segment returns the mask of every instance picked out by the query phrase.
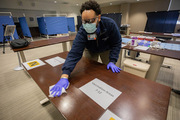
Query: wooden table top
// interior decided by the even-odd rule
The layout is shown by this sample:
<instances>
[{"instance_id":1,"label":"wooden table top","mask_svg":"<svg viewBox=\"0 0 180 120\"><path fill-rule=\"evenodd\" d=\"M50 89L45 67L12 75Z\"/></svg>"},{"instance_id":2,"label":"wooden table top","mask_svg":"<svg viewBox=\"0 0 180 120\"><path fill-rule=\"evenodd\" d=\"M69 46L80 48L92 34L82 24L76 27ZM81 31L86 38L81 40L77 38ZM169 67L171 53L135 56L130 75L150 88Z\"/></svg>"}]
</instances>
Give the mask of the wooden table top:
<instances>
[{"instance_id":1,"label":"wooden table top","mask_svg":"<svg viewBox=\"0 0 180 120\"><path fill-rule=\"evenodd\" d=\"M147 50L146 51L142 50L134 49L136 46L135 47L133 46L125 45L127 46L122 47L122 49L126 49L135 51L140 52L141 52L154 55L165 57L175 59L180 60L180 51L170 50L164 49L160 49L150 48ZM180 42L178 41L165 41L165 43L180 44ZM130 36L126 36L123 38L127 38L131 39Z\"/></svg>"},{"instance_id":2,"label":"wooden table top","mask_svg":"<svg viewBox=\"0 0 180 120\"><path fill-rule=\"evenodd\" d=\"M59 43L61 43L69 41L73 41L74 40L76 35L72 35L63 37L56 38L52 38L44 40L41 40L29 42L31 43L26 47L14 49L11 49L15 52L26 50L40 47L51 45Z\"/></svg>"},{"instance_id":3,"label":"wooden table top","mask_svg":"<svg viewBox=\"0 0 180 120\"><path fill-rule=\"evenodd\" d=\"M160 49L150 48L147 50L146 51L142 50L134 49L136 47L132 46L127 46L129 45L122 47L122 49L126 49L135 51L140 52L141 52L154 55L165 57L175 59L180 60L180 51L168 50L164 49Z\"/></svg>"},{"instance_id":4,"label":"wooden table top","mask_svg":"<svg viewBox=\"0 0 180 120\"><path fill-rule=\"evenodd\" d=\"M107 110L105 110L97 104L90 98L82 92L79 88L89 82L95 78L99 79L118 90L122 92L122 94L107 108L112 112L121 118L125 120L143 120L147 119L158 120L166 120L167 116L169 102L171 89L168 87L152 81L136 76L126 72L122 71L118 74L106 69L106 65L93 61L83 57L78 63L75 68L73 72L71 73L70 84L69 88L67 90L67 94L63 94L62 96L55 98L49 98L51 102L60 112L67 120L96 120ZM52 67L44 61L50 58L58 56L66 59L68 52L60 53L39 59L43 61L47 64L46 65L33 69L27 71L44 93L48 98L49 92L49 86L56 84L59 80L62 73L61 69L62 65L56 66L57 67Z\"/></svg>"}]
</instances>

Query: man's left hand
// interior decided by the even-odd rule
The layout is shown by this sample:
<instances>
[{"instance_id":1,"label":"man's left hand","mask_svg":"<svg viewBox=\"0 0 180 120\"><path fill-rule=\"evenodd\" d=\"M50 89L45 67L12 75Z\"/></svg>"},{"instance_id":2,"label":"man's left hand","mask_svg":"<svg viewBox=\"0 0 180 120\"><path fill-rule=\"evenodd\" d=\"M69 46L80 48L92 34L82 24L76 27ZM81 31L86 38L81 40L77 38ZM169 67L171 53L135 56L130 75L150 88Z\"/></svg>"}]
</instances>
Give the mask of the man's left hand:
<instances>
[{"instance_id":1,"label":"man's left hand","mask_svg":"<svg viewBox=\"0 0 180 120\"><path fill-rule=\"evenodd\" d=\"M113 63L111 62L110 61L108 65L107 66L108 71L110 67L112 71L114 73L118 73L122 70Z\"/></svg>"}]
</instances>

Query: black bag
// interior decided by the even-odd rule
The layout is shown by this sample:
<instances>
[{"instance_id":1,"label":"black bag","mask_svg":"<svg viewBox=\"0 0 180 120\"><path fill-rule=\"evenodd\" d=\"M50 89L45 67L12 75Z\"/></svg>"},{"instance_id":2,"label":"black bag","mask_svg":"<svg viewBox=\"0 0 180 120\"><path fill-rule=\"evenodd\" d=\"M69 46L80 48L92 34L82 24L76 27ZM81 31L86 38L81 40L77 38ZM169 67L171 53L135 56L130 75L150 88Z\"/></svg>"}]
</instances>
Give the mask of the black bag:
<instances>
[{"instance_id":1,"label":"black bag","mask_svg":"<svg viewBox=\"0 0 180 120\"><path fill-rule=\"evenodd\" d=\"M12 48L21 48L25 47L29 45L29 42L25 39L15 39L17 40L12 40L10 44Z\"/></svg>"}]
</instances>

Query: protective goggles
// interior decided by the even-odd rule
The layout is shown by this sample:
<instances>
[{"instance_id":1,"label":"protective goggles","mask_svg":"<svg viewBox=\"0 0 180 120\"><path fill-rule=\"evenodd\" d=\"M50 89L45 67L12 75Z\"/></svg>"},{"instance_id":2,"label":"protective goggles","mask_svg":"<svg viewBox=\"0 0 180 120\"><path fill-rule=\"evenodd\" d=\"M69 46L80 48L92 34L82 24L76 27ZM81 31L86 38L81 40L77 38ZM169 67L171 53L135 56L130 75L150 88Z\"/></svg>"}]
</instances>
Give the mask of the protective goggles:
<instances>
[{"instance_id":1,"label":"protective goggles","mask_svg":"<svg viewBox=\"0 0 180 120\"><path fill-rule=\"evenodd\" d=\"M95 18L88 19L86 20L82 20L83 25L84 24L89 23L94 23L96 19L97 18L99 17L95 17Z\"/></svg>"}]
</instances>

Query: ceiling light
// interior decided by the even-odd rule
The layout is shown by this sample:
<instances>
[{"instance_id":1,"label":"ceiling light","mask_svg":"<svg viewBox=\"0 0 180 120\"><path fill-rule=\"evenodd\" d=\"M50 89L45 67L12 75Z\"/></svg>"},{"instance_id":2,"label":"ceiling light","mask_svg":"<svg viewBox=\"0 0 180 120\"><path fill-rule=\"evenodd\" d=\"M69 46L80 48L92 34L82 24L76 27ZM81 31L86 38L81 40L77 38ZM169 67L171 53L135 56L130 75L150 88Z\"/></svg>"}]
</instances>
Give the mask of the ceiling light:
<instances>
[{"instance_id":1,"label":"ceiling light","mask_svg":"<svg viewBox=\"0 0 180 120\"><path fill-rule=\"evenodd\" d=\"M79 4L76 4L76 6L79 6Z\"/></svg>"},{"instance_id":2,"label":"ceiling light","mask_svg":"<svg viewBox=\"0 0 180 120\"><path fill-rule=\"evenodd\" d=\"M112 3L109 4L112 5Z\"/></svg>"},{"instance_id":3,"label":"ceiling light","mask_svg":"<svg viewBox=\"0 0 180 120\"><path fill-rule=\"evenodd\" d=\"M136 0L139 1L141 0Z\"/></svg>"},{"instance_id":4,"label":"ceiling light","mask_svg":"<svg viewBox=\"0 0 180 120\"><path fill-rule=\"evenodd\" d=\"M54 3L57 3L57 1L54 1Z\"/></svg>"}]
</instances>

